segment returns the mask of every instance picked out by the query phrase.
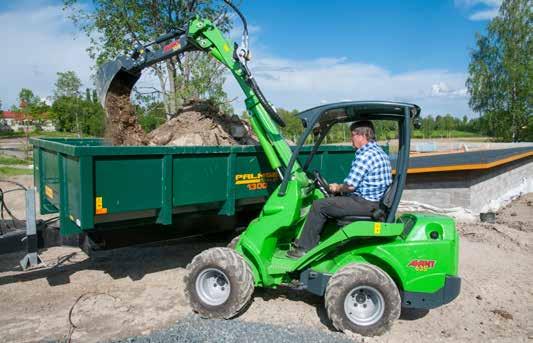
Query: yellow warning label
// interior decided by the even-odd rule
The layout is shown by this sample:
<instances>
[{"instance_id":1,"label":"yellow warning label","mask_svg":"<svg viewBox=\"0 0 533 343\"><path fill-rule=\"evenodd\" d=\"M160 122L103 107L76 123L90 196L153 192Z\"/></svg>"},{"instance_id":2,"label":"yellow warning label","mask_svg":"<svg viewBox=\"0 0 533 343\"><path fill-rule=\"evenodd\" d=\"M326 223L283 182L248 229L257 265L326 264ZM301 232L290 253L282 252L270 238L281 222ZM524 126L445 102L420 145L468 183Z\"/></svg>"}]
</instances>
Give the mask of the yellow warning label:
<instances>
[{"instance_id":1,"label":"yellow warning label","mask_svg":"<svg viewBox=\"0 0 533 343\"><path fill-rule=\"evenodd\" d=\"M54 193L53 190L49 186L45 186L45 192L46 196L47 196L51 199L55 198L54 197Z\"/></svg>"},{"instance_id":2,"label":"yellow warning label","mask_svg":"<svg viewBox=\"0 0 533 343\"><path fill-rule=\"evenodd\" d=\"M108 212L107 208L104 208L103 205L103 198L101 197L96 197L95 210L96 214L107 214Z\"/></svg>"},{"instance_id":3,"label":"yellow warning label","mask_svg":"<svg viewBox=\"0 0 533 343\"><path fill-rule=\"evenodd\" d=\"M223 46L223 50L226 52L229 52L230 50L230 48L228 44L224 44Z\"/></svg>"},{"instance_id":4,"label":"yellow warning label","mask_svg":"<svg viewBox=\"0 0 533 343\"><path fill-rule=\"evenodd\" d=\"M374 223L374 234L376 235L380 235L381 233L381 223Z\"/></svg>"},{"instance_id":5,"label":"yellow warning label","mask_svg":"<svg viewBox=\"0 0 533 343\"><path fill-rule=\"evenodd\" d=\"M107 208L99 208L101 209L96 209L96 214L107 214L108 212Z\"/></svg>"}]
</instances>

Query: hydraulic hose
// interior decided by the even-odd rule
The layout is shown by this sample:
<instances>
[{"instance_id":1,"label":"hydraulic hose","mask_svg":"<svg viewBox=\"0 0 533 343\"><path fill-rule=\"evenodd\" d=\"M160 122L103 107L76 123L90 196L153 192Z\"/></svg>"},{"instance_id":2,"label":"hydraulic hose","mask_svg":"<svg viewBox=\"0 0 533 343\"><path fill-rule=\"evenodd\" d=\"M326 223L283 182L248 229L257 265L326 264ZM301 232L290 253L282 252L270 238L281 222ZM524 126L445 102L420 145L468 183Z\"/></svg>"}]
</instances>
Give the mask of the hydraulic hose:
<instances>
[{"instance_id":1,"label":"hydraulic hose","mask_svg":"<svg viewBox=\"0 0 533 343\"><path fill-rule=\"evenodd\" d=\"M276 111L272 106L267 100L251 73L246 64L246 60L248 59L248 35L247 22L244 16L236 6L232 2L228 0L223 1L234 10L240 18L243 24L243 29L242 48L245 55L242 59L238 59L238 57L236 57L244 68L247 75L247 81L249 85L256 94L259 101L271 118L281 127L285 127L286 125L282 118L278 115Z\"/></svg>"}]
</instances>

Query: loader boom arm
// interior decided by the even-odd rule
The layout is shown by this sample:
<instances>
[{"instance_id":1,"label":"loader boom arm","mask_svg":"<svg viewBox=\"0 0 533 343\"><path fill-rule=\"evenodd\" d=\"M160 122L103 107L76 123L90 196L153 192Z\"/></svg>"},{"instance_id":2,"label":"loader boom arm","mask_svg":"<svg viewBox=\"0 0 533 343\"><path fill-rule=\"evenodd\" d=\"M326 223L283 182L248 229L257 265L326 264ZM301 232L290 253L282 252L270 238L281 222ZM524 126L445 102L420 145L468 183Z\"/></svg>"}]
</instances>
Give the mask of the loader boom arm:
<instances>
[{"instance_id":1,"label":"loader boom arm","mask_svg":"<svg viewBox=\"0 0 533 343\"><path fill-rule=\"evenodd\" d=\"M283 137L277 125L272 119L261 102L258 95L254 90L250 82L249 70L235 57L235 51L233 46L226 40L222 34L209 20L195 19L190 23L188 33L189 44L195 44L198 48L207 52L217 60L228 68L240 86L246 97L245 102L247 110L250 115L252 128L257 135L262 146L273 169L287 168L292 155L292 151ZM293 175L307 182L307 178L298 164L293 169Z\"/></svg>"}]
</instances>

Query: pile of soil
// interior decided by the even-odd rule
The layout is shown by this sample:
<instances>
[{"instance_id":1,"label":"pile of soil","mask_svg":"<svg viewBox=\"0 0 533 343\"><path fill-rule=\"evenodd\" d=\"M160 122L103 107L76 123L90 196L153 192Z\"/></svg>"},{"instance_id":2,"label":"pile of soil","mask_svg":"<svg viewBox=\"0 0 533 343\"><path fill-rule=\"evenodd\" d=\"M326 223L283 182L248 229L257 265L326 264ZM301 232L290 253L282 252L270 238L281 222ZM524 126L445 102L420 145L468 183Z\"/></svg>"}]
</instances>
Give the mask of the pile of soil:
<instances>
[{"instance_id":1,"label":"pile of soil","mask_svg":"<svg viewBox=\"0 0 533 343\"><path fill-rule=\"evenodd\" d=\"M161 145L184 146L217 146L240 145L257 145L258 141L248 124L236 115L230 116L225 115L216 104L208 100L193 99L185 103L178 111L174 117L151 132L146 134L138 122L134 107L130 102L130 88L119 83L114 83L110 88L106 100L107 117L106 124L106 139L114 146L135 145Z\"/></svg>"},{"instance_id":2,"label":"pile of soil","mask_svg":"<svg viewBox=\"0 0 533 343\"><path fill-rule=\"evenodd\" d=\"M218 106L211 101L192 99L183 105L178 111L177 115L148 134L149 145L195 146L218 146L241 145L254 145L258 144L257 139L246 122L242 120L236 115L228 116L221 112Z\"/></svg>"}]
</instances>

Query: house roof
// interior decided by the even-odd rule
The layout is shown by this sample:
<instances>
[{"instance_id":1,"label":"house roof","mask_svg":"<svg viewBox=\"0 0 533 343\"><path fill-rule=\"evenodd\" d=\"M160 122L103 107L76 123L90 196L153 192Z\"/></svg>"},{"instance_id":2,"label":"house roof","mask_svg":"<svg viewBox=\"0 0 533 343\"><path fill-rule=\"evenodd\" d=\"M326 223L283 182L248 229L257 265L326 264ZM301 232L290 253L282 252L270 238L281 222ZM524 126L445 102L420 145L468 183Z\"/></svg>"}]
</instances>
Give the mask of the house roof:
<instances>
[{"instance_id":1,"label":"house roof","mask_svg":"<svg viewBox=\"0 0 533 343\"><path fill-rule=\"evenodd\" d=\"M27 115L21 112L5 111L4 110L2 114L0 114L0 118L7 119L12 119L16 121L31 120L33 119L31 115ZM39 116L46 120L49 116L47 112L46 112Z\"/></svg>"},{"instance_id":2,"label":"house roof","mask_svg":"<svg viewBox=\"0 0 533 343\"><path fill-rule=\"evenodd\" d=\"M23 113L8 111L3 111L3 113L1 114L4 119L10 119L19 120L23 120L24 116L24 114Z\"/></svg>"}]
</instances>

